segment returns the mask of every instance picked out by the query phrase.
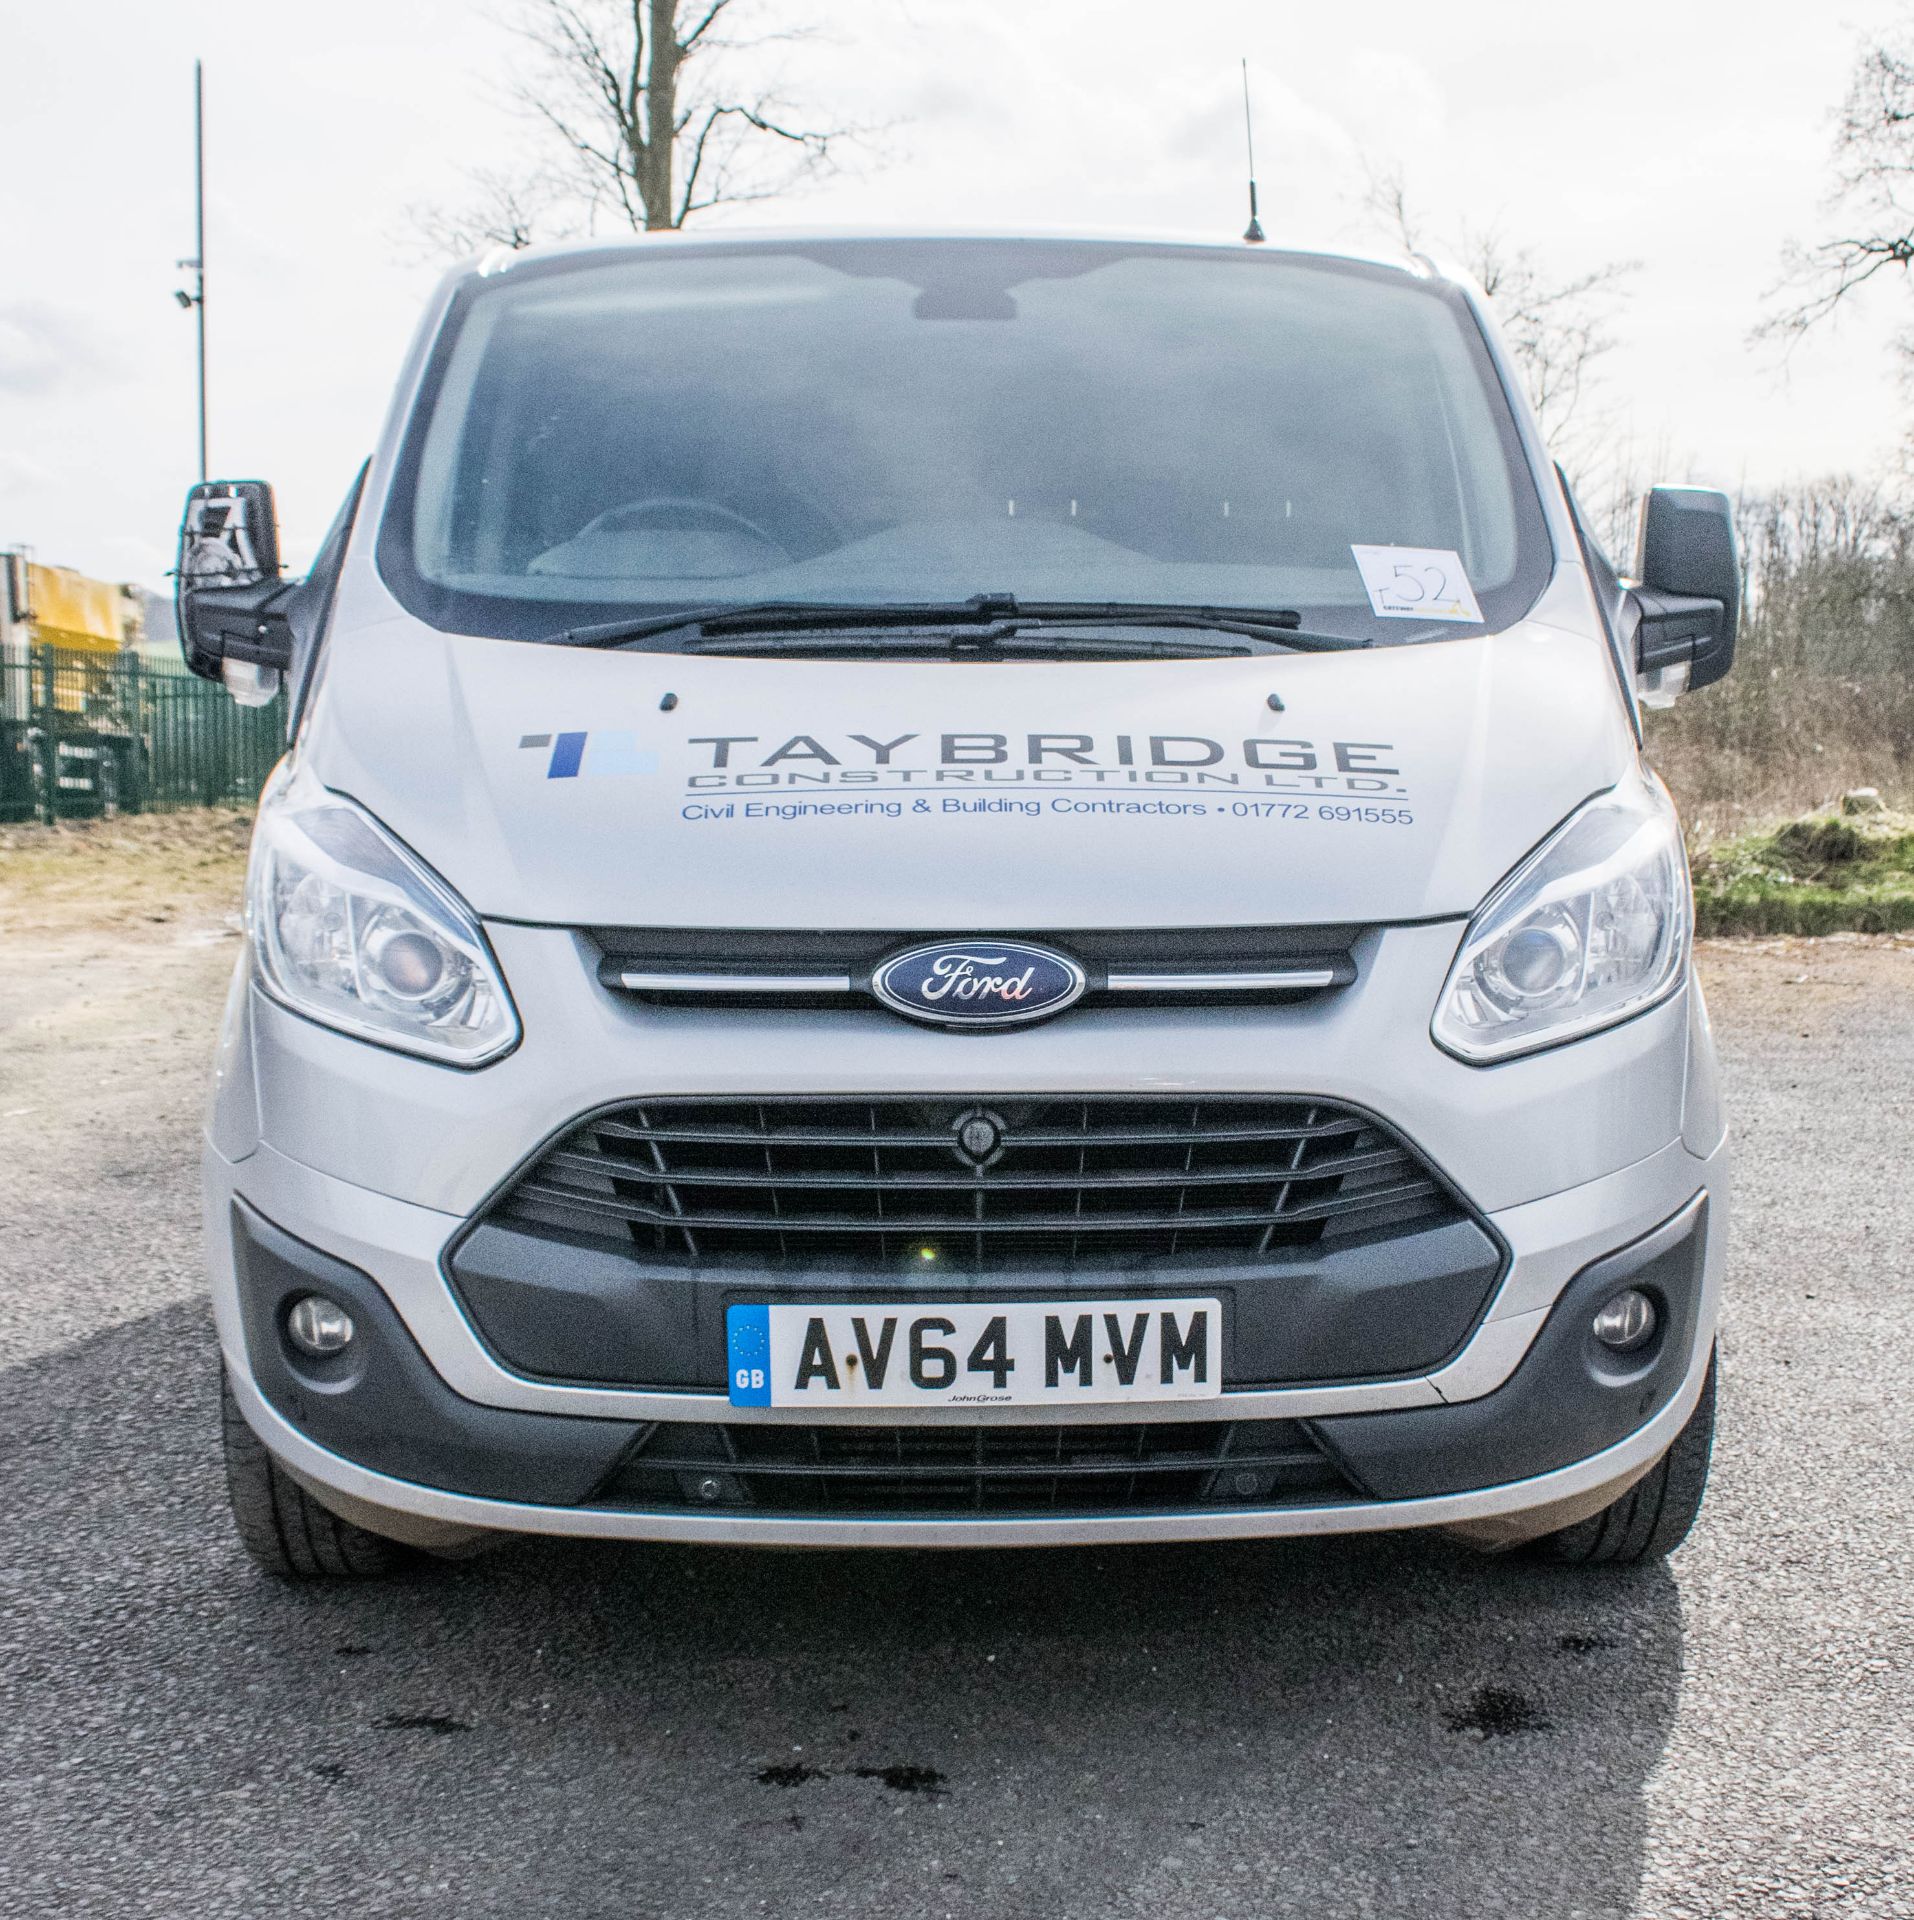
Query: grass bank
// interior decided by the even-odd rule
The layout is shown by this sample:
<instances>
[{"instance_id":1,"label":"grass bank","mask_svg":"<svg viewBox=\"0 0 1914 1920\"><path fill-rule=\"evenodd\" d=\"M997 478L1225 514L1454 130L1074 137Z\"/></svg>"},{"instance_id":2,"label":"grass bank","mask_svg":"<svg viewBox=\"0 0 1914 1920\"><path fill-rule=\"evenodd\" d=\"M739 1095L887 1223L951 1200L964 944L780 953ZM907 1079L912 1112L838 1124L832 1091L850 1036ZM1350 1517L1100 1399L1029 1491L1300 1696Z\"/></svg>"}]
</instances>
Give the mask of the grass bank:
<instances>
[{"instance_id":1,"label":"grass bank","mask_svg":"<svg viewBox=\"0 0 1914 1920\"><path fill-rule=\"evenodd\" d=\"M1837 812L1814 813L1769 830L1715 841L1695 853L1693 863L1698 931L1704 935L1821 935L1838 932L1889 933L1914 928L1914 815L1886 811L1850 816Z\"/></svg>"}]
</instances>

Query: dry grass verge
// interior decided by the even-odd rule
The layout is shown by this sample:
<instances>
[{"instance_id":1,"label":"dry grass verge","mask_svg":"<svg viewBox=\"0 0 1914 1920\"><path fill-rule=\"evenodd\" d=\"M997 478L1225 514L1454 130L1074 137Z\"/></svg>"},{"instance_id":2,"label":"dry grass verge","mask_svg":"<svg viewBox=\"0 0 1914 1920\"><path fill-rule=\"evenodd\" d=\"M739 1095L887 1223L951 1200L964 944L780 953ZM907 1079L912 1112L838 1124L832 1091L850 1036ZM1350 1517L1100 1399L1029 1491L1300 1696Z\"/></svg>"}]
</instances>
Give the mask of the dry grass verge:
<instances>
[{"instance_id":1,"label":"dry grass verge","mask_svg":"<svg viewBox=\"0 0 1914 1920\"><path fill-rule=\"evenodd\" d=\"M252 822L250 814L227 809L207 809L75 823L0 827L0 939L88 930L155 931L189 920L234 914L238 909Z\"/></svg>"}]
</instances>

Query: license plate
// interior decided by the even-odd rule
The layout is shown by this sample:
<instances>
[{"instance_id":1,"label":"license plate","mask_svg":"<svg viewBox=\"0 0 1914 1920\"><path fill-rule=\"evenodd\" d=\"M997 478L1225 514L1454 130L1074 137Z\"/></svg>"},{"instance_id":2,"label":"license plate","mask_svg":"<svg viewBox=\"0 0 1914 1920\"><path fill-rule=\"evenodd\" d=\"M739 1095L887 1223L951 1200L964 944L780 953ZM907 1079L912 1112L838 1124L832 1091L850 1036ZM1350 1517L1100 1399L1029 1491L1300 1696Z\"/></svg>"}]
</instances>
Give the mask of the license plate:
<instances>
[{"instance_id":1,"label":"license plate","mask_svg":"<svg viewBox=\"0 0 1914 1920\"><path fill-rule=\"evenodd\" d=\"M1214 1297L1064 1303L881 1305L738 1305L727 1310L729 1400L735 1406L1054 1405L1212 1399L1221 1393L1222 1311Z\"/></svg>"}]
</instances>

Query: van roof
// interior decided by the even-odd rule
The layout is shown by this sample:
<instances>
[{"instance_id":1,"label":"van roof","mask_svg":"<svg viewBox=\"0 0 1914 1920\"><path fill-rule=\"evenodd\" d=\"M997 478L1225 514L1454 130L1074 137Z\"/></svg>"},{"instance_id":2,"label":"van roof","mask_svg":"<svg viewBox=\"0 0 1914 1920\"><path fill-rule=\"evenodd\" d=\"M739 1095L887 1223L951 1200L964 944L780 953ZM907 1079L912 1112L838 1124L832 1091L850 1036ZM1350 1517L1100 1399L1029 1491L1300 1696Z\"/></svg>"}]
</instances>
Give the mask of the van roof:
<instances>
[{"instance_id":1,"label":"van roof","mask_svg":"<svg viewBox=\"0 0 1914 1920\"><path fill-rule=\"evenodd\" d=\"M938 229L869 227L716 228L694 233L676 230L542 244L516 250L499 245L465 263L464 271L488 275L508 270L514 263L639 253L656 250L782 250L801 245L864 241L993 242L1165 248L1197 254L1242 253L1253 250L1240 238L1193 236L1187 233L1143 230L1088 230L1017 228ZM1391 268L1420 279L1449 278L1430 257L1400 250L1327 247L1269 241L1254 251L1291 258L1344 261Z\"/></svg>"}]
</instances>

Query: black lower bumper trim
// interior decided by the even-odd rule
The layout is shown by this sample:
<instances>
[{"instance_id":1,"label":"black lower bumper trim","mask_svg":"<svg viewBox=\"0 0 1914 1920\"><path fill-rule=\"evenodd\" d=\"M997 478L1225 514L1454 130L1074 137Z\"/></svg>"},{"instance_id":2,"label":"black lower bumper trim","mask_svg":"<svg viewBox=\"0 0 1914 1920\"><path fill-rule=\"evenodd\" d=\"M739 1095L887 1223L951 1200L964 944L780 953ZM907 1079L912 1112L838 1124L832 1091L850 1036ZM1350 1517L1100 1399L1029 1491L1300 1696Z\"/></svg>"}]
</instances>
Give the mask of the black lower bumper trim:
<instances>
[{"instance_id":1,"label":"black lower bumper trim","mask_svg":"<svg viewBox=\"0 0 1914 1920\"><path fill-rule=\"evenodd\" d=\"M734 1304L916 1303L925 1300L1069 1300L1212 1293L1225 1301L1227 1384L1233 1388L1405 1377L1433 1370L1460 1348L1487 1306L1505 1262L1504 1250L1473 1220L1458 1220L1410 1233L1296 1255L1279 1251L1257 1261L1136 1258L1038 1266L983 1276L939 1267L933 1276L857 1273L841 1266L788 1270L717 1261L698 1271L671 1271L558 1232L482 1222L456 1246L447 1271L476 1328L501 1364L534 1380L666 1391L711 1391L726 1377L725 1309Z\"/></svg>"},{"instance_id":2,"label":"black lower bumper trim","mask_svg":"<svg viewBox=\"0 0 1914 1920\"><path fill-rule=\"evenodd\" d=\"M483 1406L455 1394L428 1362L383 1292L367 1275L295 1238L236 1200L232 1212L235 1259L251 1379L272 1408L318 1445L374 1471L435 1488L492 1499L555 1505L576 1504L592 1492L640 1430L633 1422L547 1415ZM285 1336L286 1316L298 1297L317 1290L343 1306L354 1321L355 1335L345 1352L319 1361L299 1353Z\"/></svg>"},{"instance_id":3,"label":"black lower bumper trim","mask_svg":"<svg viewBox=\"0 0 1914 1920\"><path fill-rule=\"evenodd\" d=\"M1187 1423L1102 1423L1017 1427L660 1424L645 1434L594 1498L593 1504L645 1509L724 1508L867 1518L1066 1515L1100 1511L1173 1512L1212 1506L1318 1505L1353 1498L1352 1488L1296 1421L1216 1421Z\"/></svg>"},{"instance_id":4,"label":"black lower bumper trim","mask_svg":"<svg viewBox=\"0 0 1914 1920\"><path fill-rule=\"evenodd\" d=\"M1688 1372L1700 1309L1707 1235L1707 1200L1701 1195L1648 1235L1581 1271L1563 1292L1510 1380L1482 1398L1444 1406L1325 1418L1310 1423L1315 1436L1357 1484L1381 1501L1436 1496L1523 1480L1585 1459L1629 1437L1674 1396ZM1629 1286L1647 1293L1658 1307L1659 1325L1652 1342L1638 1353L1617 1354L1594 1340L1590 1321L1606 1299Z\"/></svg>"}]
</instances>

